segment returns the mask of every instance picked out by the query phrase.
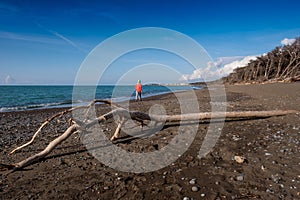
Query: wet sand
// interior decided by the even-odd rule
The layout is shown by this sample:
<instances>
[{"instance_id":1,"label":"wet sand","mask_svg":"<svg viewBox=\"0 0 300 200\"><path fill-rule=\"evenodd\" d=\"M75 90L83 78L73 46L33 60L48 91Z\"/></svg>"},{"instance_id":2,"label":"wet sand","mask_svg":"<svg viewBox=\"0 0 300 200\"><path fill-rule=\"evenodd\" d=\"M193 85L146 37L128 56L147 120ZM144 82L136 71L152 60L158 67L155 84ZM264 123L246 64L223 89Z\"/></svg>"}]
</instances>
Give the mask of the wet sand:
<instances>
[{"instance_id":1,"label":"wet sand","mask_svg":"<svg viewBox=\"0 0 300 200\"><path fill-rule=\"evenodd\" d=\"M160 130L147 137L130 137L123 132L115 145L127 152L146 153L162 150L179 134L188 134L190 128L197 128L196 134L187 150L178 156L177 160L158 170L142 173L124 172L108 167L94 157L82 142L83 135L74 134L60 145L44 159L27 167L23 170L6 175L1 171L0 188L0 199L182 199L186 197L190 199L300 199L300 113L283 116L246 120L226 120L216 144L212 150L203 158L198 158L200 148L212 122L203 120L199 123L173 123L160 127ZM7 113L0 113L0 162L9 164L17 162L44 149L51 140L63 133L67 126L63 121L69 119L68 115L59 121L55 121L38 136L33 144L11 155L8 154L13 148L28 141L44 120L63 109L47 109ZM233 111L286 109L300 110L300 82L287 84L279 83L259 85L226 85L227 111ZM145 99L141 102L129 102L129 109L148 113L152 108L156 112L171 114L181 114L189 104L189 96L191 92L161 95ZM208 90L195 90L199 105L199 111L211 111L211 104ZM110 139L116 127L114 120L109 120L100 126L106 136ZM97 107L97 114L103 114L111 109L106 106L101 105ZM240 156L246 158L243 163L237 163L234 156ZM186 110L193 112L193 107ZM180 98L184 99L183 105ZM102 147L97 147L100 152ZM216 125L221 122L215 121Z\"/></svg>"}]
</instances>

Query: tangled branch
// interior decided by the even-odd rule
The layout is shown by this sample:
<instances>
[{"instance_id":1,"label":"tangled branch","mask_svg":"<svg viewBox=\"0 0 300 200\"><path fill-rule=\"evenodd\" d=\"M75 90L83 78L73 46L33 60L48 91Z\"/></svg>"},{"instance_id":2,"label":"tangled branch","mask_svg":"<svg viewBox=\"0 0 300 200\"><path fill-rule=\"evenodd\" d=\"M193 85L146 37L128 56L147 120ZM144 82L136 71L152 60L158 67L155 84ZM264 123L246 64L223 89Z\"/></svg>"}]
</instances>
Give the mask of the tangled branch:
<instances>
[{"instance_id":1,"label":"tangled branch","mask_svg":"<svg viewBox=\"0 0 300 200\"><path fill-rule=\"evenodd\" d=\"M169 122L188 121L195 121L211 119L238 118L256 118L276 116L284 115L293 113L297 113L300 111L292 110L282 110L260 111L253 111L231 112L212 112L192 113L177 115L150 115L142 112L136 111L130 111L110 101L104 100L93 100L89 105L76 107L63 111L54 115L45 121L34 134L30 141L16 148L10 152L10 154L14 153L27 146L31 144L36 138L39 133L48 125L55 119L63 116L66 114L79 109L85 109L84 120L72 119L68 120L70 124L63 134L59 136L49 143L47 147L42 151L14 164L6 165L8 164L0 164L0 170L9 170L10 172L21 169L43 158L50 153L53 149L72 135L73 133L85 131L97 124L102 123L116 116L120 119L117 126L115 132L111 138L111 141L118 139L121 128L125 121L131 119L143 124L147 121L152 120L155 122L161 122L165 123ZM88 114L90 110L96 103L102 103L110 105L115 108L114 109L98 117L91 119L88 118Z\"/></svg>"}]
</instances>

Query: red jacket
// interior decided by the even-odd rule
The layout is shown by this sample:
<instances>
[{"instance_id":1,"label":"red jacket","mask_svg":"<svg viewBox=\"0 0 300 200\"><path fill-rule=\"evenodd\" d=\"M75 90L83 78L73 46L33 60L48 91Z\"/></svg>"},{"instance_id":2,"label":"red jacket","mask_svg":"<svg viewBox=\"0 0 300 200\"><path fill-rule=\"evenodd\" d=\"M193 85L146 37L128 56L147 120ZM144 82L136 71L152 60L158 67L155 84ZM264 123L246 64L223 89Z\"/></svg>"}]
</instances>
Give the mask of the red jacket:
<instances>
[{"instance_id":1,"label":"red jacket","mask_svg":"<svg viewBox=\"0 0 300 200\"><path fill-rule=\"evenodd\" d=\"M142 92L142 84L138 83L137 85L136 83L136 91L138 92Z\"/></svg>"}]
</instances>

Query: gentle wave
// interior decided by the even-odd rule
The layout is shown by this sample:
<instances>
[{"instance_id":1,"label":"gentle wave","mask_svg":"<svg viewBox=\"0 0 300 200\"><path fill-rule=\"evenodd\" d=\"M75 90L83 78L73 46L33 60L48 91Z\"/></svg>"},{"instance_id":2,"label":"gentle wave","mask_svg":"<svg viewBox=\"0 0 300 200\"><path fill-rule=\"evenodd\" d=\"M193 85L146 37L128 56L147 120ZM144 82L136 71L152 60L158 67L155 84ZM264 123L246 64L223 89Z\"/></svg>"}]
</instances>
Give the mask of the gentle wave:
<instances>
[{"instance_id":1,"label":"gentle wave","mask_svg":"<svg viewBox=\"0 0 300 200\"><path fill-rule=\"evenodd\" d=\"M94 95L90 93L95 91L94 86L80 86L75 99L73 95L73 86L0 86L0 112L8 112L39 109L50 108L57 108L87 105L92 99L108 99L118 103L124 101L133 100L135 97L134 86L98 86ZM198 89L198 88L187 86L157 86L147 85L143 87L143 98L179 91Z\"/></svg>"},{"instance_id":2,"label":"gentle wave","mask_svg":"<svg viewBox=\"0 0 300 200\"><path fill-rule=\"evenodd\" d=\"M49 103L35 104L31 104L22 106L6 107L2 107L0 108L0 112L6 112L17 111L28 110L32 110L46 108L53 108L68 107L72 107L72 103L68 102L61 102L59 103Z\"/></svg>"}]
</instances>

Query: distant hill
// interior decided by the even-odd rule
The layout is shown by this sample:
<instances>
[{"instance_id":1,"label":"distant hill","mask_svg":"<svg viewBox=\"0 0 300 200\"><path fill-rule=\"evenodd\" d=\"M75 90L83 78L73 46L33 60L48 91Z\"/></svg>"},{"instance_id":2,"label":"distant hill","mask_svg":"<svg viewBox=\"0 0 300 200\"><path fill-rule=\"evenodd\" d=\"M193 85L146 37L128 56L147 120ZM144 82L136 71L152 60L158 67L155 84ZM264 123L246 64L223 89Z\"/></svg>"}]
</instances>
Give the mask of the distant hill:
<instances>
[{"instance_id":1,"label":"distant hill","mask_svg":"<svg viewBox=\"0 0 300 200\"><path fill-rule=\"evenodd\" d=\"M259 57L255 60L250 61L248 65L244 67L240 67L236 68L233 72L223 79L224 82L232 84L237 83L250 83L273 82L291 82L300 80L300 37L295 39L295 42L290 45L286 45L281 47L277 47L272 51Z\"/></svg>"}]
</instances>

